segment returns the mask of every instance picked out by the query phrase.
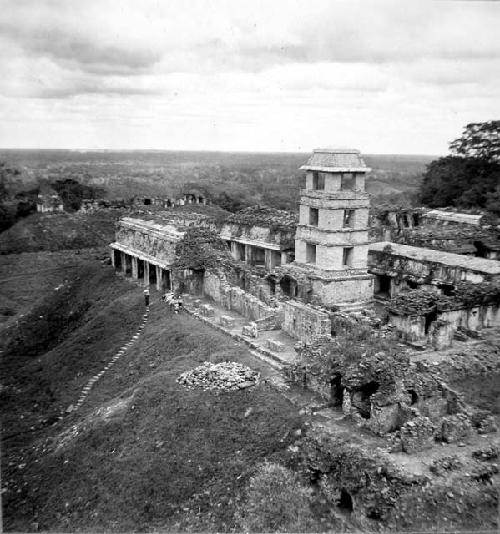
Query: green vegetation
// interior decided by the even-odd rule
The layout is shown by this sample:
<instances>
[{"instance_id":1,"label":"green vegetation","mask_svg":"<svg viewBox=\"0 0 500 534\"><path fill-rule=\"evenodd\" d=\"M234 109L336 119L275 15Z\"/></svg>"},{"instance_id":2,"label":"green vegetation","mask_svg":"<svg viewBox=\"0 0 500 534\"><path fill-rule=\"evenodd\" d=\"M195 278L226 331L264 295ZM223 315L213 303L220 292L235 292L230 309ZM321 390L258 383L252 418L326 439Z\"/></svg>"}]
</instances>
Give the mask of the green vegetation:
<instances>
[{"instance_id":1,"label":"green vegetation","mask_svg":"<svg viewBox=\"0 0 500 534\"><path fill-rule=\"evenodd\" d=\"M452 155L437 159L429 165L424 175L420 189L422 203L430 207L437 207L454 206L460 208L473 208L486 209L500 216L500 121L492 121L487 123L471 124L467 125L462 136L450 144Z\"/></svg>"},{"instance_id":2,"label":"green vegetation","mask_svg":"<svg viewBox=\"0 0 500 534\"><path fill-rule=\"evenodd\" d=\"M14 224L17 220L28 215L36 210L36 206L35 202L37 193L37 189L15 193L10 190L10 183L16 180L20 177L21 173L17 168L11 168L4 162L0 161L0 232L4 231Z\"/></svg>"},{"instance_id":3,"label":"green vegetation","mask_svg":"<svg viewBox=\"0 0 500 534\"><path fill-rule=\"evenodd\" d=\"M114 222L125 214L120 210L102 210L94 213L78 214L61 213L47 214L34 213L16 222L12 227L0 234L0 254L15 254L45 250L53 251L65 249L80 249L107 245L113 241L115 229Z\"/></svg>"},{"instance_id":4,"label":"green vegetation","mask_svg":"<svg viewBox=\"0 0 500 534\"><path fill-rule=\"evenodd\" d=\"M208 269L214 269L223 265L233 263L232 257L226 244L216 232L203 228L188 228L185 233L183 238L175 247L176 259L173 264L173 270L180 270L189 269L197 271Z\"/></svg>"},{"instance_id":5,"label":"green vegetation","mask_svg":"<svg viewBox=\"0 0 500 534\"><path fill-rule=\"evenodd\" d=\"M258 204L274 208L296 211L305 174L300 169L311 153L242 153L157 151L105 152L39 151L33 150L11 151L0 151L0 159L7 160L12 167L25 168L30 172L18 176L18 189L33 188L33 176L46 176L50 183L71 179L85 186L104 188L106 197L129 199L134 196L163 196L174 197L190 190L195 190L207 196L214 203L231 212ZM432 160L431 156L365 155L365 161L372 170L367 185L367 191L379 198L389 194L413 193L417 190L426 164Z\"/></svg>"},{"instance_id":6,"label":"green vegetation","mask_svg":"<svg viewBox=\"0 0 500 534\"><path fill-rule=\"evenodd\" d=\"M53 190L57 192L63 202L64 210L71 213L77 211L81 206L83 199L91 199L102 198L105 193L101 188L80 184L77 180L71 179L67 179L63 180L57 180L50 184Z\"/></svg>"},{"instance_id":7,"label":"green vegetation","mask_svg":"<svg viewBox=\"0 0 500 534\"><path fill-rule=\"evenodd\" d=\"M312 497L312 489L303 485L297 474L281 465L268 462L264 462L258 469L257 473L250 479L246 493L246 499L238 511L238 521L241 528L244 532L302 532L313 531L318 528L311 509Z\"/></svg>"},{"instance_id":8,"label":"green vegetation","mask_svg":"<svg viewBox=\"0 0 500 534\"><path fill-rule=\"evenodd\" d=\"M179 374L205 361L237 361L266 375L270 369L239 344L184 314L173 316L154 294L151 315L140 341L95 386L81 410L57 419L75 401L87 380L101 369L138 327L143 311L142 289L116 276L111 268L94 261L61 271L57 285L45 290L30 312L3 332L2 375L8 377L0 399L4 410L2 458L4 521L5 530L110 531L227 531L238 529L235 513L245 503L247 482L263 461L286 462L286 451L303 421L296 408L263 380L258 387L224 394L182 388L176 381ZM13 295L23 294L25 280L21 276L7 282ZM47 321L51 326L51 340L37 340L42 330L37 324ZM23 272L20 262L17 276Z\"/></svg>"}]
</instances>

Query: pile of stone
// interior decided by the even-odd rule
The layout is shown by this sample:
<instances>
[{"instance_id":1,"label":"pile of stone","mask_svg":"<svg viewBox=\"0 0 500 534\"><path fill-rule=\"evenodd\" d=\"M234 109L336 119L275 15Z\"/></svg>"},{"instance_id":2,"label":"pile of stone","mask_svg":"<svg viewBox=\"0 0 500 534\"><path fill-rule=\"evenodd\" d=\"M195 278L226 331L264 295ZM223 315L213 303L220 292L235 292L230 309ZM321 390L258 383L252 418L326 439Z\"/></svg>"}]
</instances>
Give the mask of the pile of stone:
<instances>
[{"instance_id":1,"label":"pile of stone","mask_svg":"<svg viewBox=\"0 0 500 534\"><path fill-rule=\"evenodd\" d=\"M239 363L230 361L218 363L204 362L199 366L189 371L182 373L177 379L178 383L190 389L200 388L206 390L231 391L235 391L248 388L257 385L259 378L259 373Z\"/></svg>"},{"instance_id":2,"label":"pile of stone","mask_svg":"<svg viewBox=\"0 0 500 534\"><path fill-rule=\"evenodd\" d=\"M499 454L499 448L495 445L492 444L480 449L475 450L472 452L472 456L477 459L483 461L488 461L493 459L497 459Z\"/></svg>"},{"instance_id":3,"label":"pile of stone","mask_svg":"<svg viewBox=\"0 0 500 534\"><path fill-rule=\"evenodd\" d=\"M451 471L455 471L461 468L463 464L460 460L455 454L451 456L447 456L433 460L429 467L430 471L434 473L439 476L442 476Z\"/></svg>"}]
</instances>

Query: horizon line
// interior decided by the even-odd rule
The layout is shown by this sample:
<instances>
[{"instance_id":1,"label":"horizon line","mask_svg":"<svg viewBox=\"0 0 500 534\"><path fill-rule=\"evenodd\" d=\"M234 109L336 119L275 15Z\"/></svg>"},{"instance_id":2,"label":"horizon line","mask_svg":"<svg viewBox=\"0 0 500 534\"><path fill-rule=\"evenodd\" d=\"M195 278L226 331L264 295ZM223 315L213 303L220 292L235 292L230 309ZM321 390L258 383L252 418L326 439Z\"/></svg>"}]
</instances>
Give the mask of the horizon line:
<instances>
[{"instance_id":1,"label":"horizon line","mask_svg":"<svg viewBox=\"0 0 500 534\"><path fill-rule=\"evenodd\" d=\"M0 151L56 151L79 152L171 152L193 152L216 153L251 154L309 154L318 149L313 148L309 151L303 151L299 150L295 151L287 150L234 150L212 149L179 149L139 148L51 148L29 147L0 147ZM404 152L366 152L360 151L361 155L398 156L396 155L409 156L442 157L444 154L439 154Z\"/></svg>"}]
</instances>

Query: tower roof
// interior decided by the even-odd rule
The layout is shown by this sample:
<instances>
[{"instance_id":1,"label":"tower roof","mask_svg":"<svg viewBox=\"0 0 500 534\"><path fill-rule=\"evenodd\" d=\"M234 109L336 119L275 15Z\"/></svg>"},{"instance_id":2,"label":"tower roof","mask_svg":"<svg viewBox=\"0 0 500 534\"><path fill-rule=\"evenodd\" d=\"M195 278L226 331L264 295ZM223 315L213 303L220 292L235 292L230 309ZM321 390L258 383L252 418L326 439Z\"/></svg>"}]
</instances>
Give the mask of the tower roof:
<instances>
[{"instance_id":1,"label":"tower roof","mask_svg":"<svg viewBox=\"0 0 500 534\"><path fill-rule=\"evenodd\" d=\"M301 170L308 170L326 172L361 172L365 173L371 170L366 165L360 154L360 150L352 149L326 148L312 150L313 154L309 159L305 165L301 166Z\"/></svg>"}]
</instances>

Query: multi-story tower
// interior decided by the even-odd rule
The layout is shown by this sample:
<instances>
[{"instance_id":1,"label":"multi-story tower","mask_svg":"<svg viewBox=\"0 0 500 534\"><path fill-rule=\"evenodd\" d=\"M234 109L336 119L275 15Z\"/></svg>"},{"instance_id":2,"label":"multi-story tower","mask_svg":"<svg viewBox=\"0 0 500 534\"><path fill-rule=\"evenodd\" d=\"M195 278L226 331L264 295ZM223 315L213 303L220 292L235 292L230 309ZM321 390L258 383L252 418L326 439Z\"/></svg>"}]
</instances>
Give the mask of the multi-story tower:
<instances>
[{"instance_id":1,"label":"multi-story tower","mask_svg":"<svg viewBox=\"0 0 500 534\"><path fill-rule=\"evenodd\" d=\"M300 168L306 171L306 188L301 190L300 215L295 240L295 266L310 279L313 296L325 306L353 309L369 306L373 298L373 276L367 273L369 206L369 197L365 190L365 174L370 171L365 164L358 150L346 149L315 149L310 160Z\"/></svg>"}]
</instances>

